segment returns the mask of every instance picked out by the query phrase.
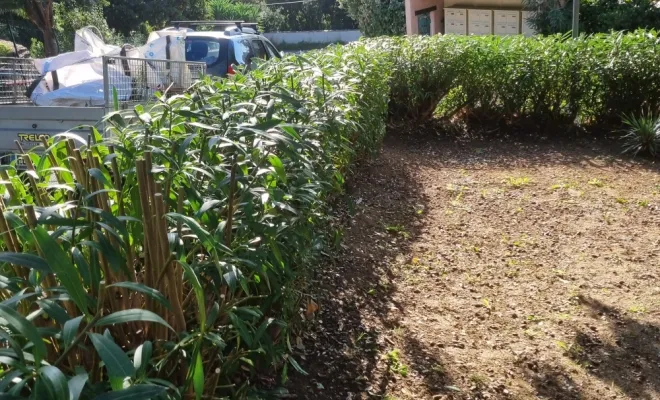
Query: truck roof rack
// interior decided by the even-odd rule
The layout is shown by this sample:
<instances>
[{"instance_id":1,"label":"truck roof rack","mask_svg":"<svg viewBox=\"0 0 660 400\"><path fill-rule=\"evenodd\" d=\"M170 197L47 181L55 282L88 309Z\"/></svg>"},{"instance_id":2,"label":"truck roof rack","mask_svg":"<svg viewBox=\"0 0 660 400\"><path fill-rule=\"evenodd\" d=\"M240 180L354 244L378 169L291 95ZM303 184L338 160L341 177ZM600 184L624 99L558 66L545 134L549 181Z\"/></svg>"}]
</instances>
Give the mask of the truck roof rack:
<instances>
[{"instance_id":1,"label":"truck roof rack","mask_svg":"<svg viewBox=\"0 0 660 400\"><path fill-rule=\"evenodd\" d=\"M212 26L218 28L230 28L237 27L239 31L243 32L243 27L248 27L252 28L257 33L257 22L247 22L240 20L212 21L195 20L187 21L181 20L183 21L169 21L176 29L183 27L187 27L194 30L199 26Z\"/></svg>"}]
</instances>

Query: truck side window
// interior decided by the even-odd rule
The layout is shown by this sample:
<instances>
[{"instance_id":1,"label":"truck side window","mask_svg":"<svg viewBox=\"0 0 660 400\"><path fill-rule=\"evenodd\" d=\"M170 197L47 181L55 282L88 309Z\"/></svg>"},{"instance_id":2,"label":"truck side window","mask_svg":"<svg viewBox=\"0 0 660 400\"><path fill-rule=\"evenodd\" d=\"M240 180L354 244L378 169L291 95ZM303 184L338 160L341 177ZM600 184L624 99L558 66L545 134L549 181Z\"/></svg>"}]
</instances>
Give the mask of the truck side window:
<instances>
[{"instance_id":1,"label":"truck side window","mask_svg":"<svg viewBox=\"0 0 660 400\"><path fill-rule=\"evenodd\" d=\"M266 49L263 42L260 40L253 40L251 41L254 52L255 57L257 58L264 59L264 60L268 58L267 55Z\"/></svg>"}]
</instances>

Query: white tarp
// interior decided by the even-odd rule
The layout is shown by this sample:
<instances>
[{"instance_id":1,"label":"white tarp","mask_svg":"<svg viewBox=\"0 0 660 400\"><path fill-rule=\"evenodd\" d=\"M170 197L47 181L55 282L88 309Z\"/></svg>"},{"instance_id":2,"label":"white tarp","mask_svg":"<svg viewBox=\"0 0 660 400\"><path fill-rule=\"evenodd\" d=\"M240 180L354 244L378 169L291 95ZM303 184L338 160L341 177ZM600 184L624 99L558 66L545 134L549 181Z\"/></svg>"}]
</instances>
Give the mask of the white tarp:
<instances>
[{"instance_id":1,"label":"white tarp","mask_svg":"<svg viewBox=\"0 0 660 400\"><path fill-rule=\"evenodd\" d=\"M105 102L103 87L103 71L102 58L94 56L93 52L89 50L82 50L63 54L47 59L35 60L35 66L44 77L32 93L31 99L37 106L103 106ZM118 74L126 78L116 84L130 87L131 79L122 74ZM56 71L56 75L52 72Z\"/></svg>"},{"instance_id":2,"label":"white tarp","mask_svg":"<svg viewBox=\"0 0 660 400\"><path fill-rule=\"evenodd\" d=\"M174 61L185 61L185 38L181 32L161 36L138 48L128 46L120 47L106 44L91 28L84 28L76 32L75 51L44 59L35 60L35 66L44 77L33 92L31 98L37 106L105 106L103 74L103 56L121 56L155 60L151 62L125 62L108 65L110 82L109 87L117 89L118 101L125 101L136 96L146 101L155 91L168 87L170 83L179 84L190 82L190 73L185 64L160 62L154 61L168 59ZM146 82L141 81L139 87L140 93L135 94L134 77L146 78Z\"/></svg>"},{"instance_id":3,"label":"white tarp","mask_svg":"<svg viewBox=\"0 0 660 400\"><path fill-rule=\"evenodd\" d=\"M113 45L106 44L101 37L93 31L98 29L91 27L85 27L75 32L74 51L79 51L86 50L91 52L94 56L98 57L106 55L119 55L121 51L121 47Z\"/></svg>"}]
</instances>

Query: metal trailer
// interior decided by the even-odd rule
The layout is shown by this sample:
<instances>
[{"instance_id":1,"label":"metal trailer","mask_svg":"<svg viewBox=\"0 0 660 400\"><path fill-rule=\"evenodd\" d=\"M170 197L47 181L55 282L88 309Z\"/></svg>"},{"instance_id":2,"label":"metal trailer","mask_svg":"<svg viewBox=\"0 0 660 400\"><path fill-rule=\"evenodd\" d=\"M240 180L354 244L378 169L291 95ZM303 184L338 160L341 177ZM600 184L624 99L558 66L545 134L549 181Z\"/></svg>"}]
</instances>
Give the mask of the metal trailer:
<instances>
[{"instance_id":1,"label":"metal trailer","mask_svg":"<svg viewBox=\"0 0 660 400\"><path fill-rule=\"evenodd\" d=\"M103 106L61 107L45 107L35 106L27 93L31 86L43 78L34 65L33 60L27 59L0 57L0 164L8 164L15 160L23 160L15 155L19 152L19 145L26 151L43 143L43 138L66 132L80 133L85 138L89 132L89 126L96 126L99 131L104 131L100 121L114 106L114 97L113 93L117 93L118 105L121 110L151 101L155 92L168 90L168 95L182 93L206 73L206 63L119 57L103 57L103 82L105 102ZM131 85L126 85L126 76L130 77Z\"/></svg>"}]
</instances>

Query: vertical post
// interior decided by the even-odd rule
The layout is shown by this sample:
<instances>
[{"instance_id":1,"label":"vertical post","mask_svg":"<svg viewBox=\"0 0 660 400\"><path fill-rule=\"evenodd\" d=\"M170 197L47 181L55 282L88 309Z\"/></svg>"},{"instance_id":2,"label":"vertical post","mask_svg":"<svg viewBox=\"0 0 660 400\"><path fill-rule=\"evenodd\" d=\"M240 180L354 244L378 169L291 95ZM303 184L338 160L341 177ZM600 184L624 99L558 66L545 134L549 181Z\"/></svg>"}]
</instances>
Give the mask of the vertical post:
<instances>
[{"instance_id":1,"label":"vertical post","mask_svg":"<svg viewBox=\"0 0 660 400\"><path fill-rule=\"evenodd\" d=\"M105 103L104 105L106 112L110 109L111 97L110 93L109 74L109 67L108 69L109 57L107 56L102 56L103 70L103 83L104 97Z\"/></svg>"},{"instance_id":2,"label":"vertical post","mask_svg":"<svg viewBox=\"0 0 660 400\"><path fill-rule=\"evenodd\" d=\"M573 38L577 38L579 35L579 18L580 0L573 0L573 5L572 26L572 30Z\"/></svg>"},{"instance_id":3,"label":"vertical post","mask_svg":"<svg viewBox=\"0 0 660 400\"><path fill-rule=\"evenodd\" d=\"M10 70L12 74L13 80L12 91L13 101L12 99L12 104L17 104L18 102L18 64L18 58L12 58L11 61L11 68ZM16 49L16 57L18 57L18 52Z\"/></svg>"},{"instance_id":4,"label":"vertical post","mask_svg":"<svg viewBox=\"0 0 660 400\"><path fill-rule=\"evenodd\" d=\"M13 19L11 11L9 14L11 19L10 20L9 24L8 22L8 27L12 40L15 52L15 56L16 58L20 57L19 52L16 41L13 31L12 27Z\"/></svg>"}]
</instances>

